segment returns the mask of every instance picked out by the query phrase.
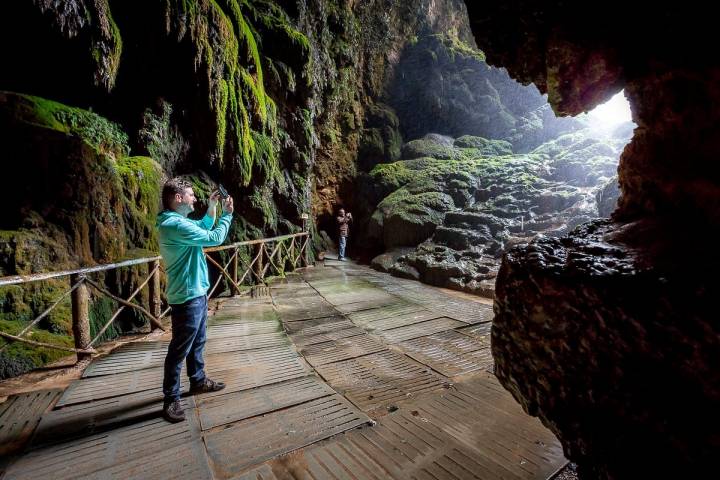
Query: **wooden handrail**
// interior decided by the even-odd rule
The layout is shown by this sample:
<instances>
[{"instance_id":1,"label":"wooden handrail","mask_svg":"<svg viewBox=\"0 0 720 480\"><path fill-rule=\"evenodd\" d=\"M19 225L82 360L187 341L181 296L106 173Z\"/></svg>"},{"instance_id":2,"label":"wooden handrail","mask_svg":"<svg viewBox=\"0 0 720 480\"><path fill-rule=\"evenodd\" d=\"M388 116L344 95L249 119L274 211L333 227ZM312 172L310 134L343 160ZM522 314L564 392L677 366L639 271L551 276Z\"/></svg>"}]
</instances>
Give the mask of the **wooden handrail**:
<instances>
[{"instance_id":1,"label":"wooden handrail","mask_svg":"<svg viewBox=\"0 0 720 480\"><path fill-rule=\"evenodd\" d=\"M160 256L153 257L141 258L121 262L71 270L24 275L10 276L0 278L0 286L5 286L44 280L77 274L85 274L109 270L146 263L156 260L161 260Z\"/></svg>"},{"instance_id":2,"label":"wooden handrail","mask_svg":"<svg viewBox=\"0 0 720 480\"><path fill-rule=\"evenodd\" d=\"M155 256L151 257L145 257L114 263L76 269L52 272L46 272L34 274L0 277L0 287L45 280L76 274L88 274L147 263L154 261L161 260L161 256ZM205 253L215 252L243 246L255 245L263 243L270 243L297 237L309 236L308 232L297 233L268 238L238 242L223 246L204 248Z\"/></svg>"},{"instance_id":3,"label":"wooden handrail","mask_svg":"<svg viewBox=\"0 0 720 480\"><path fill-rule=\"evenodd\" d=\"M126 306L138 310L147 316L152 326L165 330L160 320L168 314L170 307L160 313L159 274L161 256L154 256L128 260L120 262L70 270L4 277L0 278L0 287L71 276L71 288L67 291L48 308L16 335L0 331L0 337L9 342L20 342L35 346L76 353L80 361L96 351L91 347L114 321ZM226 277L237 295L240 291L240 286L245 280L251 272L259 283L264 284L266 274L272 266L277 274L284 275L287 259L295 269L298 261L303 256L304 263L308 265L307 248L310 239L308 231L280 236L239 242L227 245L203 249L206 258L220 270L221 274L213 289L217 287L222 276ZM70 294L71 294L73 315L73 334L75 341L75 348L34 341L23 337L30 329L45 317ZM127 299L120 298L89 278L87 274L144 264L153 263L147 278ZM97 291L122 305L105 324L91 341L89 337L89 300L87 285L91 286ZM238 265L239 247L256 246L256 254L238 280ZM150 282L150 311L130 301ZM208 255L212 252L224 251L230 249L235 250L227 264L223 266ZM304 241L298 242L301 246L296 256L296 240L304 236ZM276 243L270 254L267 245L271 243ZM233 264L232 273L228 272L228 265ZM263 266L263 256L267 256L267 263ZM285 245L285 240L290 240L290 246Z\"/></svg>"}]
</instances>

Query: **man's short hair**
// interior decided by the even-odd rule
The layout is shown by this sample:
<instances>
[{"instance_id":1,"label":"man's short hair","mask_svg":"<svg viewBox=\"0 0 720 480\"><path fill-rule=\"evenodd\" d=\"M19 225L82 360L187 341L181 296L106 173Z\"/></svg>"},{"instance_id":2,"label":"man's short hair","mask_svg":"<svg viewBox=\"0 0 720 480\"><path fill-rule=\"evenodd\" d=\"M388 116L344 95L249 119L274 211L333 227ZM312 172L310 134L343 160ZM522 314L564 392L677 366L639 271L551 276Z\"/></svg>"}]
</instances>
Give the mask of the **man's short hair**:
<instances>
[{"instance_id":1,"label":"man's short hair","mask_svg":"<svg viewBox=\"0 0 720 480\"><path fill-rule=\"evenodd\" d=\"M164 184L162 192L162 202L164 210L172 210L172 203L176 194L184 195L186 188L192 188L192 184L180 177L176 177L169 180Z\"/></svg>"}]
</instances>

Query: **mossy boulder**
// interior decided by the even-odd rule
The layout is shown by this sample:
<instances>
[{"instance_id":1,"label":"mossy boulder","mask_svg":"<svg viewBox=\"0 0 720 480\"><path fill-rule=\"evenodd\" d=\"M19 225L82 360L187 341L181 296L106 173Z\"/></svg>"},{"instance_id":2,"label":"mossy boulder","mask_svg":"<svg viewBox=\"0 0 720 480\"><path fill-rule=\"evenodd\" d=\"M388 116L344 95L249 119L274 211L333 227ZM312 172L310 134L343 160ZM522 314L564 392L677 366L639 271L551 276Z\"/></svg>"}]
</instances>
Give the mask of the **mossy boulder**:
<instances>
[{"instance_id":1,"label":"mossy boulder","mask_svg":"<svg viewBox=\"0 0 720 480\"><path fill-rule=\"evenodd\" d=\"M440 136L429 136L405 145L423 147L417 154L434 154L441 158L428 156L375 166L365 181L375 187L366 189L383 196L370 218L368 230L370 237L390 249L400 245L417 245L417 250L399 257L388 268L393 274L420 279L427 283L489 295L497 269L498 261L508 245L526 242L538 235L559 236L599 215L595 196L603 181L617 163L621 147L612 139L594 137L590 131L580 131L559 137L526 154L513 154L508 142L467 135L455 140Z\"/></svg>"},{"instance_id":2,"label":"mossy boulder","mask_svg":"<svg viewBox=\"0 0 720 480\"><path fill-rule=\"evenodd\" d=\"M454 141L454 146L460 148L468 148L477 150L477 154L484 156L495 156L512 155L512 145L508 142L504 140L491 140L481 137L466 135L458 138Z\"/></svg>"},{"instance_id":3,"label":"mossy boulder","mask_svg":"<svg viewBox=\"0 0 720 480\"><path fill-rule=\"evenodd\" d=\"M459 152L453 148L453 139L451 138L436 134L427 134L426 137L408 142L402 146L402 159L406 160L427 157L443 160L450 160L459 158Z\"/></svg>"},{"instance_id":4,"label":"mossy boulder","mask_svg":"<svg viewBox=\"0 0 720 480\"><path fill-rule=\"evenodd\" d=\"M417 245L431 235L438 224L442 223L445 213L455 208L455 204L450 196L441 192L429 192L411 193L407 189L401 188L387 197L378 206L378 211L382 212L382 221L383 243L388 247Z\"/></svg>"}]
</instances>

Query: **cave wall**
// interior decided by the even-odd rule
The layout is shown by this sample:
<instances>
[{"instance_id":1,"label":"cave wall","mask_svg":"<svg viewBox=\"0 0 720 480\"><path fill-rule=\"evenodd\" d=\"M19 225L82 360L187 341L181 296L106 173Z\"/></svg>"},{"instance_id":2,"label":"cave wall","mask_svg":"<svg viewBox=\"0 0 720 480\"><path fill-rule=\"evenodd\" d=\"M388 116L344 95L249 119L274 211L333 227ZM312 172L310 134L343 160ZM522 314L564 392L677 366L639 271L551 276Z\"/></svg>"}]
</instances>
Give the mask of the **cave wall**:
<instances>
[{"instance_id":1,"label":"cave wall","mask_svg":"<svg viewBox=\"0 0 720 480\"><path fill-rule=\"evenodd\" d=\"M357 155L364 129L404 47L420 29L442 32L468 20L462 0L363 1L343 0L190 0L30 0L5 4L0 21L0 57L2 61L0 115L5 135L0 143L0 164L23 180L10 185L11 198L0 228L0 270L4 276L99 263L135 256L157 249L152 219L159 206L158 191L165 178L183 174L192 181L200 201L195 211L204 212L204 200L218 180L236 197L236 218L229 238L239 240L299 231L301 213L311 213L310 230L318 241L316 225L329 221L336 204L353 206ZM58 286L49 286L30 293L7 288L0 291L0 319L3 330L17 332L23 322L42 311ZM133 290L141 278L104 278L113 291ZM42 327L68 341L67 316ZM99 142L120 140L121 152L111 152Z\"/></svg>"},{"instance_id":2,"label":"cave wall","mask_svg":"<svg viewBox=\"0 0 720 480\"><path fill-rule=\"evenodd\" d=\"M562 116L588 111L624 87L637 127L620 160L618 171L622 196L612 221L589 223L562 239L544 239L511 250L505 257L498 276L492 338L498 378L530 414L536 415L558 435L569 458L579 464L581 478L690 478L703 475L720 451L718 356L720 326L709 300L720 294L716 275L720 261L712 240L720 228L720 163L718 76L720 63L701 46L713 43L713 17L697 1L656 7L610 1L588 13L579 3L530 1L482 3L467 1L471 25L491 64L505 66L512 77L548 93L552 108Z\"/></svg>"}]
</instances>

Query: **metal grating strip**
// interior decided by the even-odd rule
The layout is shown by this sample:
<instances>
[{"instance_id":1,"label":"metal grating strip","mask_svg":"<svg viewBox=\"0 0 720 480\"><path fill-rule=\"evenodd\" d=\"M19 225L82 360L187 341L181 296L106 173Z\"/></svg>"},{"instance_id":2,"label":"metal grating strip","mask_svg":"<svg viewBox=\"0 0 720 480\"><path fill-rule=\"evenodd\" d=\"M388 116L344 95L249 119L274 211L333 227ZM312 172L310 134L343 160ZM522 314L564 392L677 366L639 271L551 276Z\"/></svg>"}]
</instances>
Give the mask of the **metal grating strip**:
<instances>
[{"instance_id":1,"label":"metal grating strip","mask_svg":"<svg viewBox=\"0 0 720 480\"><path fill-rule=\"evenodd\" d=\"M0 457L20 451L25 445L40 421L42 416L60 395L61 390L41 390L32 392L13 395L0 405Z\"/></svg>"},{"instance_id":2,"label":"metal grating strip","mask_svg":"<svg viewBox=\"0 0 720 480\"><path fill-rule=\"evenodd\" d=\"M73 479L118 465L123 465L141 458L148 458L154 455L158 455L170 448L187 444L199 438L199 424L192 410L194 404L192 398L182 400L188 406L186 421L175 424L171 424L161 418L155 418L70 442L41 448L27 453L8 469L3 480L50 478L56 480Z\"/></svg>"},{"instance_id":3,"label":"metal grating strip","mask_svg":"<svg viewBox=\"0 0 720 480\"><path fill-rule=\"evenodd\" d=\"M336 305L336 309L345 314L347 314L379 308L385 308L394 306L399 304L397 297L391 296L387 302L365 301L360 301L346 304ZM405 305L410 305L406 303L402 303Z\"/></svg>"},{"instance_id":4,"label":"metal grating strip","mask_svg":"<svg viewBox=\"0 0 720 480\"><path fill-rule=\"evenodd\" d=\"M257 349L276 347L289 344L288 339L286 334L281 332L246 336L232 336L223 338L219 336L208 340L205 347L206 354L212 354Z\"/></svg>"},{"instance_id":5,"label":"metal grating strip","mask_svg":"<svg viewBox=\"0 0 720 480\"><path fill-rule=\"evenodd\" d=\"M415 402L407 407L416 418L435 425L464 445L476 451L476 456L487 457L488 461L500 466L518 478L547 478L566 463L559 441L537 419L527 416L507 391L503 390L494 376L482 373L458 385L457 391L451 391L425 398L422 404Z\"/></svg>"},{"instance_id":6,"label":"metal grating strip","mask_svg":"<svg viewBox=\"0 0 720 480\"><path fill-rule=\"evenodd\" d=\"M37 428L32 441L33 447L66 441L74 437L83 436L108 430L117 426L150 419L160 416L162 409L162 392L156 389L90 402L71 405L51 411L45 414Z\"/></svg>"},{"instance_id":7,"label":"metal grating strip","mask_svg":"<svg viewBox=\"0 0 720 480\"><path fill-rule=\"evenodd\" d=\"M248 321L226 322L215 325L211 317L211 324L207 330L207 339L220 338L224 338L232 336L252 336L264 334L269 334L281 331L281 326L279 320L265 321Z\"/></svg>"},{"instance_id":8,"label":"metal grating strip","mask_svg":"<svg viewBox=\"0 0 720 480\"><path fill-rule=\"evenodd\" d=\"M289 347L221 353L206 356L206 372L212 376L221 375L227 385L226 390L240 390L278 382L307 375L307 370L295 352ZM57 405L62 406L150 390L161 392L163 373L163 367L158 367L127 372L114 375L87 378L73 382L66 390ZM187 378L184 372L180 374L183 388L187 388Z\"/></svg>"},{"instance_id":9,"label":"metal grating strip","mask_svg":"<svg viewBox=\"0 0 720 480\"><path fill-rule=\"evenodd\" d=\"M340 316L325 317L285 323L284 328L290 335L297 334L309 335L325 333L336 330L355 327L355 325L344 316L338 315Z\"/></svg>"},{"instance_id":10,"label":"metal grating strip","mask_svg":"<svg viewBox=\"0 0 720 480\"><path fill-rule=\"evenodd\" d=\"M307 449L294 456L274 460L248 473L245 479L258 478L269 480L290 478L373 479L481 479L485 480L504 479L524 480L549 478L565 463L559 443L537 420L525 415L508 393L494 389L498 381L484 379L479 382L490 389L489 404L461 393L445 390L427 395L380 419L375 427L353 431ZM474 385L473 389L480 393L482 385ZM505 406L500 409L493 407L497 403Z\"/></svg>"},{"instance_id":11,"label":"metal grating strip","mask_svg":"<svg viewBox=\"0 0 720 480\"><path fill-rule=\"evenodd\" d=\"M371 422L368 417L351 406L348 402L338 395L332 395L260 417L247 420L226 429L206 434L205 439L209 456L216 478L228 478L240 473L245 469L281 454L289 452L337 434Z\"/></svg>"},{"instance_id":12,"label":"metal grating strip","mask_svg":"<svg viewBox=\"0 0 720 480\"><path fill-rule=\"evenodd\" d=\"M334 390L314 376L304 378L261 387L254 389L220 395L207 399L198 399L198 405L201 424L204 430L264 414L319 398L335 394Z\"/></svg>"},{"instance_id":13,"label":"metal grating strip","mask_svg":"<svg viewBox=\"0 0 720 480\"><path fill-rule=\"evenodd\" d=\"M433 304L427 304L428 307L447 316L464 322L468 324L474 324L487 322L491 322L494 317L493 306L481 302L465 301L448 301L446 302L437 302Z\"/></svg>"},{"instance_id":14,"label":"metal grating strip","mask_svg":"<svg viewBox=\"0 0 720 480\"><path fill-rule=\"evenodd\" d=\"M155 390L160 392L163 378L163 369L158 367L111 375L85 378L72 382L65 391L58 402L57 407L122 395L148 390ZM183 374L180 379L186 379Z\"/></svg>"},{"instance_id":15,"label":"metal grating strip","mask_svg":"<svg viewBox=\"0 0 720 480\"><path fill-rule=\"evenodd\" d=\"M488 322L457 329L458 332L483 340L489 338L491 331L492 323Z\"/></svg>"},{"instance_id":16,"label":"metal grating strip","mask_svg":"<svg viewBox=\"0 0 720 480\"><path fill-rule=\"evenodd\" d=\"M469 480L514 479L518 478L500 466L490 463L433 425L406 415L390 415L381 419L375 428L349 432L336 440L303 451L300 455L282 460L275 460L253 471L257 478L248 473L247 480L259 478L266 480L293 478L316 478L370 480L394 479L398 480L413 479Z\"/></svg>"},{"instance_id":17,"label":"metal grating strip","mask_svg":"<svg viewBox=\"0 0 720 480\"><path fill-rule=\"evenodd\" d=\"M426 367L410 359L406 356L392 351L386 351L349 360L316 367L319 374L334 388L342 393L363 411L370 411L393 405L423 392L441 389L446 385L442 377L435 375Z\"/></svg>"},{"instance_id":18,"label":"metal grating strip","mask_svg":"<svg viewBox=\"0 0 720 480\"><path fill-rule=\"evenodd\" d=\"M279 321L279 317L277 313L269 303L261 308L223 307L208 318L209 323L216 326L224 324L245 323L258 323L262 324L275 322Z\"/></svg>"},{"instance_id":19,"label":"metal grating strip","mask_svg":"<svg viewBox=\"0 0 720 480\"><path fill-rule=\"evenodd\" d=\"M335 306L351 304L364 301L366 302L371 301L378 305L388 304L397 300L397 298L381 290L375 289L368 289L366 288L362 290L364 291L356 292L325 294L320 290L326 300Z\"/></svg>"},{"instance_id":20,"label":"metal grating strip","mask_svg":"<svg viewBox=\"0 0 720 480\"><path fill-rule=\"evenodd\" d=\"M450 377L484 369L493 363L489 339L482 340L459 333L453 330L410 340L397 344L401 350L423 364L427 365L444 375Z\"/></svg>"},{"instance_id":21,"label":"metal grating strip","mask_svg":"<svg viewBox=\"0 0 720 480\"><path fill-rule=\"evenodd\" d=\"M464 325L464 323L456 320L444 317L446 318L438 318L417 323L388 330L380 330L373 332L377 335L381 337L387 342L392 344L452 329Z\"/></svg>"},{"instance_id":22,"label":"metal grating strip","mask_svg":"<svg viewBox=\"0 0 720 480\"><path fill-rule=\"evenodd\" d=\"M280 316L283 322L290 322L325 317L338 316L339 312L331 306L312 308L304 307L285 307L279 310Z\"/></svg>"},{"instance_id":23,"label":"metal grating strip","mask_svg":"<svg viewBox=\"0 0 720 480\"><path fill-rule=\"evenodd\" d=\"M310 345L300 349L305 358L313 367L339 361L357 357L380 351L386 350L386 346L368 335L364 334L348 338L345 338L334 341Z\"/></svg>"},{"instance_id":24,"label":"metal grating strip","mask_svg":"<svg viewBox=\"0 0 720 480\"><path fill-rule=\"evenodd\" d=\"M352 313L347 315L352 321L359 325L365 325L385 319L403 315L412 315L429 311L421 305L414 304L402 303L403 304L398 304Z\"/></svg>"},{"instance_id":25,"label":"metal grating strip","mask_svg":"<svg viewBox=\"0 0 720 480\"><path fill-rule=\"evenodd\" d=\"M199 480L212 480L213 476L209 466L203 443L198 440L161 451L162 455L156 455L135 459L79 478L86 480L184 480L188 479Z\"/></svg>"},{"instance_id":26,"label":"metal grating strip","mask_svg":"<svg viewBox=\"0 0 720 480\"><path fill-rule=\"evenodd\" d=\"M357 327L352 327L339 330L310 335L292 335L291 337L294 344L299 347L303 347L326 342L330 342L366 334L365 330Z\"/></svg>"},{"instance_id":27,"label":"metal grating strip","mask_svg":"<svg viewBox=\"0 0 720 480\"><path fill-rule=\"evenodd\" d=\"M367 329L373 331L384 331L412 325L438 318L439 314L429 310L424 310L408 314L401 314L371 322L364 322L360 324ZM465 323L458 322L457 325L461 326Z\"/></svg>"},{"instance_id":28,"label":"metal grating strip","mask_svg":"<svg viewBox=\"0 0 720 480\"><path fill-rule=\"evenodd\" d=\"M109 375L152 367L162 364L166 355L169 342L134 342L122 346L112 351L109 355L93 359L92 363L87 367L83 374L83 378L105 375Z\"/></svg>"}]
</instances>

